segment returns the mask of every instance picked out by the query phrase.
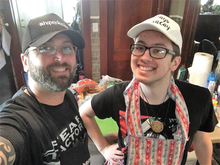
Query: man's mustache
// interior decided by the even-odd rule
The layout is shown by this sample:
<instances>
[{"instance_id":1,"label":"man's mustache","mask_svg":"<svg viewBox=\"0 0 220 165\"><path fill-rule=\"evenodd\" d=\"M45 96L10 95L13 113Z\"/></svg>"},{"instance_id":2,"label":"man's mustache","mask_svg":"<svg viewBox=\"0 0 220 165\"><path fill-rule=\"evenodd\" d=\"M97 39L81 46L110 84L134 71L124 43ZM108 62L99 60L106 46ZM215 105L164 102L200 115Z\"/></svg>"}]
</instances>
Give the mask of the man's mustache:
<instances>
[{"instance_id":1,"label":"man's mustache","mask_svg":"<svg viewBox=\"0 0 220 165\"><path fill-rule=\"evenodd\" d=\"M54 67L67 67L69 69L72 67L67 63L61 63L63 64L59 63L54 63L50 65L46 68L50 69Z\"/></svg>"}]
</instances>

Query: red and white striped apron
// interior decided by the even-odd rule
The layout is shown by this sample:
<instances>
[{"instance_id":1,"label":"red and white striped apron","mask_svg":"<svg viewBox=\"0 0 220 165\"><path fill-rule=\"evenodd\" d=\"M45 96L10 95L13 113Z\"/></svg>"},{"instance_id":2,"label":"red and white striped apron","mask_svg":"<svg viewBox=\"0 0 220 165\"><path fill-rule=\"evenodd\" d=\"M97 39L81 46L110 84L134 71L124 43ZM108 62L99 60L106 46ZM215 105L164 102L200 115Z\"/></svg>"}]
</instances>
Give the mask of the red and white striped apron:
<instances>
[{"instance_id":1,"label":"red and white striped apron","mask_svg":"<svg viewBox=\"0 0 220 165\"><path fill-rule=\"evenodd\" d=\"M175 139L166 139L166 140L151 138L144 137L143 130L141 125L140 112L140 103L139 82L134 78L131 82L127 87L124 93L126 108L126 119L128 138L128 151L127 164L130 165L177 165L181 164L182 159L185 145L188 139L189 122L188 111L185 102L181 93L176 85L175 85L173 77L171 77L170 86L169 84L168 91L169 97L173 99L176 103L176 107L175 111L176 117L178 121L178 126L177 131L173 135Z\"/></svg>"}]
</instances>

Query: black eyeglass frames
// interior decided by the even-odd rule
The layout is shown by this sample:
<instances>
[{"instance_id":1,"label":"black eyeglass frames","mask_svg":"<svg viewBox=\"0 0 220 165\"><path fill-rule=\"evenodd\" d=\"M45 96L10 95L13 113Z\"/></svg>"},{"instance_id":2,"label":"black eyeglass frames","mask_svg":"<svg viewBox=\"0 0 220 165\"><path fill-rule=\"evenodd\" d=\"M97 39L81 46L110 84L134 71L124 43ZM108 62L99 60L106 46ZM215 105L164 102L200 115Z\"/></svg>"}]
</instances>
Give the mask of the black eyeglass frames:
<instances>
[{"instance_id":1,"label":"black eyeglass frames","mask_svg":"<svg viewBox=\"0 0 220 165\"><path fill-rule=\"evenodd\" d=\"M170 54L174 56L176 56L178 55L174 52L166 48L162 47L147 47L143 45L137 44L134 44L130 45L130 47L131 53L135 56L139 56L137 57L143 56L147 49L148 50L149 48L149 53L151 57L157 59L161 59L165 58L167 54Z\"/></svg>"}]
</instances>

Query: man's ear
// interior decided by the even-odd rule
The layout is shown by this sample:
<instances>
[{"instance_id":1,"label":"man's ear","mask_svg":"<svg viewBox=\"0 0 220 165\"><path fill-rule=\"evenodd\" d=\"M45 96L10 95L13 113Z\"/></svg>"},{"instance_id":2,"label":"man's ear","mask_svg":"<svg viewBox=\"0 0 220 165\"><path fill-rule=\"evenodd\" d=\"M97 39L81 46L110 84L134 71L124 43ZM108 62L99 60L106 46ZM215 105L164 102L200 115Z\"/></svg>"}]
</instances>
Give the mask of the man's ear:
<instances>
[{"instance_id":1,"label":"man's ear","mask_svg":"<svg viewBox=\"0 0 220 165\"><path fill-rule=\"evenodd\" d=\"M171 71L173 71L174 72L178 67L181 62L181 56L176 56L171 63L171 69L170 67Z\"/></svg>"},{"instance_id":2,"label":"man's ear","mask_svg":"<svg viewBox=\"0 0 220 165\"><path fill-rule=\"evenodd\" d=\"M28 56L23 53L20 55L23 66L24 71L27 72L28 72L29 68L28 67Z\"/></svg>"}]
</instances>

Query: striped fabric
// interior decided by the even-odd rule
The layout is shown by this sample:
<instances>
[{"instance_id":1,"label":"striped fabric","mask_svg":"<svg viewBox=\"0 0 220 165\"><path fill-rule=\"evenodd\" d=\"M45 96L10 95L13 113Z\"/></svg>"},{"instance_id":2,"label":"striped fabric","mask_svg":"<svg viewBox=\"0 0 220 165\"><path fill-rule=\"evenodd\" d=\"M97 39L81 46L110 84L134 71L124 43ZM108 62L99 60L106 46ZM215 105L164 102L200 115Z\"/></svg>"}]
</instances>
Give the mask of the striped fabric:
<instances>
[{"instance_id":1,"label":"striped fabric","mask_svg":"<svg viewBox=\"0 0 220 165\"><path fill-rule=\"evenodd\" d=\"M144 137L143 131L141 126L139 102L140 95L139 92L139 82L134 78L128 86L124 92L125 101L126 105L126 121L128 128L128 157L127 164L130 165L177 165L181 164L181 162L185 145L188 139L189 121L188 111L185 102L181 93L176 85L175 85L173 77L171 77L170 84L168 89L168 93L171 98L176 102L176 108L175 113L179 123L177 131L174 135L174 139L168 139L166 140L151 138Z\"/></svg>"}]
</instances>

